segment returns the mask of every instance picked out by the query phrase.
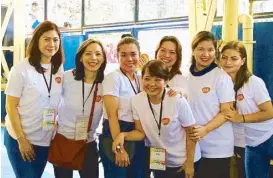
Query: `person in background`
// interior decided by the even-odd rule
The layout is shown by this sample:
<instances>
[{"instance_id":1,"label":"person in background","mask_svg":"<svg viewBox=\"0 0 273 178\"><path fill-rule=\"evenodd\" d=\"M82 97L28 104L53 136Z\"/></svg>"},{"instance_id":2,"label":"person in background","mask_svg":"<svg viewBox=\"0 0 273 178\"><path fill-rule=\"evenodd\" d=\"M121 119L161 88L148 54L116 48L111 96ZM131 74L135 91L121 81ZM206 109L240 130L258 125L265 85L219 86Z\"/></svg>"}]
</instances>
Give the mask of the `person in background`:
<instances>
[{"instance_id":1,"label":"person in background","mask_svg":"<svg viewBox=\"0 0 273 178\"><path fill-rule=\"evenodd\" d=\"M48 152L55 125L55 117L57 108L61 98L63 77L63 65L64 56L59 28L53 23L49 21L44 21L35 30L32 38L27 48L27 58L22 60L11 69L5 93L7 95L6 104L7 115L6 122L6 129L4 133L4 143L6 147L8 156L15 174L17 178L37 178L41 177L47 162Z\"/></svg>"},{"instance_id":2,"label":"person in background","mask_svg":"<svg viewBox=\"0 0 273 178\"><path fill-rule=\"evenodd\" d=\"M262 79L250 73L247 64L247 54L246 49L242 43L237 41L230 41L222 49L220 63L222 67L231 77L234 83L234 89L236 93L235 109L231 112L225 114L227 119L233 122L235 127L234 128L235 138L239 138L235 144L239 147L235 148L235 153L239 154L244 160L244 144L246 145L245 150L245 173L247 178L268 178L270 170L270 161L273 157L273 109L270 97L265 84ZM240 166L241 169L239 169L240 177L244 177L244 169ZM243 165L242 161L240 165Z\"/></svg>"},{"instance_id":3,"label":"person in background","mask_svg":"<svg viewBox=\"0 0 273 178\"><path fill-rule=\"evenodd\" d=\"M96 130L101 120L103 107L102 96L102 82L104 78L104 70L106 66L106 56L105 51L101 42L93 39L88 39L81 44L77 52L75 60L76 68L65 72L64 74L63 91L62 101L59 107L58 126L57 133L62 135L69 139L76 140L80 135L77 131L76 124L83 118L89 118L95 91L95 85L98 85L98 89L94 108L93 119L91 125L91 129L88 135L88 143L86 157L84 161L83 169L79 171L80 177L83 178L99 178L98 157L98 153L96 139ZM73 178L73 170L54 165L54 173L56 178ZM85 123L87 128L88 123Z\"/></svg>"},{"instance_id":4,"label":"person in background","mask_svg":"<svg viewBox=\"0 0 273 178\"><path fill-rule=\"evenodd\" d=\"M116 148L119 146L123 149L124 140L134 141L135 140L143 140L146 136L146 146L149 147L149 152L155 148L159 150L163 150L163 152L158 152L155 154L160 154L165 159L156 161L163 162L161 166L166 168L164 170L160 170L154 167L155 178L164 178L168 177L175 178L192 178L194 174L194 158L195 142L188 138L186 130L190 130L195 122L192 112L185 98L178 95L173 97L166 95L166 88L169 78L169 71L166 65L162 61L156 60L151 60L143 67L142 74L143 91L144 91L133 97L132 102L133 117L135 124L135 130L128 132L121 132L116 138L113 144L113 151L117 152ZM151 161L153 153L147 155L149 167L153 166L153 162ZM183 167L184 171L180 171L181 167Z\"/></svg>"},{"instance_id":5,"label":"person in background","mask_svg":"<svg viewBox=\"0 0 273 178\"><path fill-rule=\"evenodd\" d=\"M233 155L234 143L234 139L232 125L225 117L222 113L225 112L231 112L231 108L234 101L234 95L233 84L230 76L216 65L215 60L217 55L216 51L217 47L215 38L211 32L205 31L200 31L194 38L192 42L192 64L190 68L190 72L188 77L189 93L188 100L195 118L196 120L196 124L191 131L190 135L192 139L199 142L201 153L201 158L197 173L197 178L229 178L229 167L230 159Z\"/></svg>"},{"instance_id":6,"label":"person in background","mask_svg":"<svg viewBox=\"0 0 273 178\"><path fill-rule=\"evenodd\" d=\"M129 37L133 38L133 35L128 33L129 34L123 34L121 35L121 39L126 38L124 37Z\"/></svg>"},{"instance_id":7,"label":"person in background","mask_svg":"<svg viewBox=\"0 0 273 178\"><path fill-rule=\"evenodd\" d=\"M103 83L103 94L104 108L103 115L104 119L103 126L103 132L100 138L99 150L104 169L104 174L105 178L122 178L131 177L140 178L144 177L144 158L142 153L144 152L144 142L137 142L134 156L130 162L129 155L125 149L121 153L115 154L115 162L112 162L107 156L104 150L103 139L110 138L114 140L119 133L134 130L134 125L131 108L131 98L141 91L140 78L134 73L139 60L140 48L138 41L135 38L127 37L121 39L117 46L117 52L120 65L119 69L107 75Z\"/></svg>"}]
</instances>

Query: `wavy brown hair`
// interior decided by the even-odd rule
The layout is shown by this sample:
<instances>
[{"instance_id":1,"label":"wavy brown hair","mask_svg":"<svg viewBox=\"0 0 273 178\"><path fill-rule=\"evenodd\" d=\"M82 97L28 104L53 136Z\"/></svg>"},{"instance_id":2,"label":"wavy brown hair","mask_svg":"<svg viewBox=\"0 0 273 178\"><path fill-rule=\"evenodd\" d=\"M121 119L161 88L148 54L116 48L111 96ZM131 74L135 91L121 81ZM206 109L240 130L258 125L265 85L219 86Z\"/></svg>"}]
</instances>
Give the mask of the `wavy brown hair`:
<instances>
[{"instance_id":1,"label":"wavy brown hair","mask_svg":"<svg viewBox=\"0 0 273 178\"><path fill-rule=\"evenodd\" d=\"M52 73L55 74L58 72L59 68L64 61L64 54L63 49L60 32L57 26L57 25L52 22L48 21L45 21L43 22L37 26L33 33L33 35L29 44L27 47L26 54L26 56L28 59L31 66L35 67L36 71L40 73L45 72L45 70L41 65L41 52L39 48L39 40L40 38L45 32L53 30L56 31L59 37L60 43L59 48L55 55L51 58L52 69Z\"/></svg>"},{"instance_id":2,"label":"wavy brown hair","mask_svg":"<svg viewBox=\"0 0 273 178\"><path fill-rule=\"evenodd\" d=\"M174 36L164 36L160 41L156 49L155 54L155 58L157 58L157 55L159 50L164 42L171 42L175 44L176 46L176 52L177 56L176 61L172 67L170 73L170 80L177 74L182 74L182 72L180 70L182 59L182 46L178 39Z\"/></svg>"},{"instance_id":3,"label":"wavy brown hair","mask_svg":"<svg viewBox=\"0 0 273 178\"><path fill-rule=\"evenodd\" d=\"M236 41L229 41L231 42L226 43L222 49L221 51L221 55L225 50L230 49L235 50L238 52L239 52L241 58L244 59L244 63L240 68L236 74L235 80L234 83L234 90L237 91L246 83L247 83L249 79L252 75L252 74L249 70L247 64L247 53L246 49L243 44L242 42Z\"/></svg>"}]
</instances>

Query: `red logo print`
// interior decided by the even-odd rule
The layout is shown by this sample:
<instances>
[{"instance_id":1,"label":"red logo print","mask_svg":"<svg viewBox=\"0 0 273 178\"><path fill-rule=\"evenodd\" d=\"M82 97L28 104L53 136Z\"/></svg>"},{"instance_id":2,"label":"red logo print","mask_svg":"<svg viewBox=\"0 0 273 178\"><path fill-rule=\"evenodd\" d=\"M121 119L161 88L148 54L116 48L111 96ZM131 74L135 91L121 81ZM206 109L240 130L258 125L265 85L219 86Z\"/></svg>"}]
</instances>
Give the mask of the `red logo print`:
<instances>
[{"instance_id":1,"label":"red logo print","mask_svg":"<svg viewBox=\"0 0 273 178\"><path fill-rule=\"evenodd\" d=\"M202 87L202 92L205 94L209 92L210 90L210 88L208 87L204 87L203 89Z\"/></svg>"},{"instance_id":2,"label":"red logo print","mask_svg":"<svg viewBox=\"0 0 273 178\"><path fill-rule=\"evenodd\" d=\"M237 100L242 101L244 99L244 95L242 94L238 94L237 96Z\"/></svg>"},{"instance_id":3,"label":"red logo print","mask_svg":"<svg viewBox=\"0 0 273 178\"><path fill-rule=\"evenodd\" d=\"M168 125L170 121L170 118L162 118L162 124L164 125Z\"/></svg>"},{"instance_id":4,"label":"red logo print","mask_svg":"<svg viewBox=\"0 0 273 178\"><path fill-rule=\"evenodd\" d=\"M96 96L95 102L100 102L102 100L102 96L98 96L100 95Z\"/></svg>"},{"instance_id":5,"label":"red logo print","mask_svg":"<svg viewBox=\"0 0 273 178\"><path fill-rule=\"evenodd\" d=\"M55 79L56 83L60 84L62 80L61 77L56 77Z\"/></svg>"}]
</instances>

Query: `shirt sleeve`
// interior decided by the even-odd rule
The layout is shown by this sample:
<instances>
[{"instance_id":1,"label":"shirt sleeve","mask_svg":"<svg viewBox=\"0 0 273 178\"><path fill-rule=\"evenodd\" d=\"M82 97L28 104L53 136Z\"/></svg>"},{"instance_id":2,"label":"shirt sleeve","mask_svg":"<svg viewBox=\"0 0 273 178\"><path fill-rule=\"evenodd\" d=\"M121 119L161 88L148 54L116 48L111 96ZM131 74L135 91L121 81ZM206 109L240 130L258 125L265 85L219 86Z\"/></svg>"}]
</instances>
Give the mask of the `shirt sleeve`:
<instances>
[{"instance_id":1,"label":"shirt sleeve","mask_svg":"<svg viewBox=\"0 0 273 178\"><path fill-rule=\"evenodd\" d=\"M219 78L216 82L216 93L220 103L225 103L235 101L235 97L234 86L231 77L227 75L229 74L224 74L219 77Z\"/></svg>"},{"instance_id":2,"label":"shirt sleeve","mask_svg":"<svg viewBox=\"0 0 273 178\"><path fill-rule=\"evenodd\" d=\"M140 120L140 118L136 108L135 105L134 99L132 99L131 102L132 111L132 115L134 120Z\"/></svg>"},{"instance_id":3,"label":"shirt sleeve","mask_svg":"<svg viewBox=\"0 0 273 178\"><path fill-rule=\"evenodd\" d=\"M117 97L121 96L120 95L120 91L121 83L119 77L116 72L114 72L109 74L105 77L105 78L102 84L103 86L103 96L107 95L111 95Z\"/></svg>"},{"instance_id":4,"label":"shirt sleeve","mask_svg":"<svg viewBox=\"0 0 273 178\"><path fill-rule=\"evenodd\" d=\"M182 126L185 127L191 126L195 124L195 119L191 109L188 103L184 97L180 98L179 97L179 102L177 103L177 107L176 107L178 112L178 116Z\"/></svg>"},{"instance_id":5,"label":"shirt sleeve","mask_svg":"<svg viewBox=\"0 0 273 178\"><path fill-rule=\"evenodd\" d=\"M23 73L17 69L15 65L11 70L9 74L8 79L7 88L6 86L5 94L10 96L17 97L21 97L23 91L24 85Z\"/></svg>"},{"instance_id":6,"label":"shirt sleeve","mask_svg":"<svg viewBox=\"0 0 273 178\"><path fill-rule=\"evenodd\" d=\"M264 82L261 78L255 77L254 79L254 76L251 82L251 91L254 95L254 100L257 105L259 105L265 102L270 101L271 101L271 99L269 95L268 91Z\"/></svg>"}]
</instances>

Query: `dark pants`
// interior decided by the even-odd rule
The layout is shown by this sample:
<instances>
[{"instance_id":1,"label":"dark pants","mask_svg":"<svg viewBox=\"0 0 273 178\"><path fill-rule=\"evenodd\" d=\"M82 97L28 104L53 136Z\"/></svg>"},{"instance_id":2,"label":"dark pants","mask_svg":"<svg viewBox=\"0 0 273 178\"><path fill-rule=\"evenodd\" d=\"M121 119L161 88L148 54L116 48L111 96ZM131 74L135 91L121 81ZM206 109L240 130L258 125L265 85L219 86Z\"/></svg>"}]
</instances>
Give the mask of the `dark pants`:
<instances>
[{"instance_id":1,"label":"dark pants","mask_svg":"<svg viewBox=\"0 0 273 178\"><path fill-rule=\"evenodd\" d=\"M273 134L270 138L263 143L255 147L246 146L245 151L245 157L246 173L246 177L249 178L269 178L270 166L270 160L273 159Z\"/></svg>"},{"instance_id":2,"label":"dark pants","mask_svg":"<svg viewBox=\"0 0 273 178\"><path fill-rule=\"evenodd\" d=\"M196 177L197 178L230 178L230 158L201 158L200 163Z\"/></svg>"},{"instance_id":3,"label":"dark pants","mask_svg":"<svg viewBox=\"0 0 273 178\"><path fill-rule=\"evenodd\" d=\"M17 141L11 137L8 133L6 129L4 129L4 143L6 147L8 156L14 172L16 176L16 178L41 178L41 177L43 173L47 162L49 147L46 147L33 145L34 150L35 154L35 158L32 162L24 161L22 158Z\"/></svg>"},{"instance_id":4,"label":"dark pants","mask_svg":"<svg viewBox=\"0 0 273 178\"><path fill-rule=\"evenodd\" d=\"M97 143L94 141L89 143L88 144L86 156L84 162L83 169L79 171L80 177L83 178L98 178L99 176L98 160L98 156ZM55 178L72 178L73 176L73 170L66 168L61 167L54 165L54 172Z\"/></svg>"},{"instance_id":5,"label":"dark pants","mask_svg":"<svg viewBox=\"0 0 273 178\"><path fill-rule=\"evenodd\" d=\"M99 141L99 151L102 162L104 169L104 177L107 178L144 178L144 167L145 159L144 161L145 156L144 151L145 153L144 145L144 141L136 142L136 146L134 155L131 161L129 162L131 163L129 167L125 168L120 167L118 166L107 157L103 150L105 150L103 148L102 141L103 137L111 137L110 126L109 128L109 123L106 119L103 123L103 132L101 136L100 134ZM126 132L130 131L134 129L134 123L131 122L119 121L120 127L121 132Z\"/></svg>"},{"instance_id":6,"label":"dark pants","mask_svg":"<svg viewBox=\"0 0 273 178\"><path fill-rule=\"evenodd\" d=\"M238 172L238 178L246 178L245 171L245 163L244 165L245 157L245 148L239 147L234 147L234 153L235 157L234 155L236 161L236 165Z\"/></svg>"}]
</instances>

